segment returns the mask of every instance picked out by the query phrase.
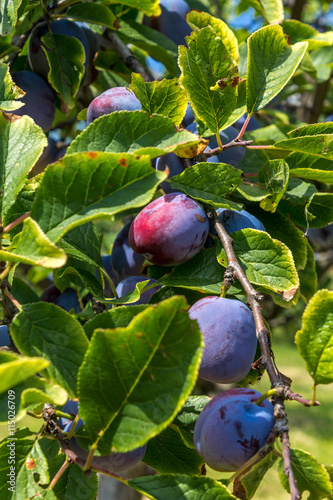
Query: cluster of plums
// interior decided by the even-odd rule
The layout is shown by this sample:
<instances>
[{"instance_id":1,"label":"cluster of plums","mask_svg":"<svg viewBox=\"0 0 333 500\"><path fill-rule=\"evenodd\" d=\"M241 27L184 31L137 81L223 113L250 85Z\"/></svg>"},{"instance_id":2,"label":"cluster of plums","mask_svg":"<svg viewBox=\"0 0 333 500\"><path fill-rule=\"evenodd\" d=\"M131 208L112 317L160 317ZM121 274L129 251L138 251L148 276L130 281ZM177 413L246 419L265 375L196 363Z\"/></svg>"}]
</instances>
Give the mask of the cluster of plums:
<instances>
[{"instance_id":1,"label":"cluster of plums","mask_svg":"<svg viewBox=\"0 0 333 500\"><path fill-rule=\"evenodd\" d=\"M122 472L131 468L141 461L146 451L146 445L144 445L131 451L123 453L114 453L104 456L94 456L92 463L92 467L99 467L112 473L117 473ZM69 441L69 445L72 451L80 458L85 461L88 456L88 452L80 447L77 443L75 437L71 437ZM73 416L74 417L78 414L79 408L79 403L75 400L69 400L62 409L63 412ZM72 429L73 421L64 417L60 417L58 421L59 426L66 434ZM84 424L83 420L80 417L74 430L76 430Z\"/></svg>"}]
</instances>

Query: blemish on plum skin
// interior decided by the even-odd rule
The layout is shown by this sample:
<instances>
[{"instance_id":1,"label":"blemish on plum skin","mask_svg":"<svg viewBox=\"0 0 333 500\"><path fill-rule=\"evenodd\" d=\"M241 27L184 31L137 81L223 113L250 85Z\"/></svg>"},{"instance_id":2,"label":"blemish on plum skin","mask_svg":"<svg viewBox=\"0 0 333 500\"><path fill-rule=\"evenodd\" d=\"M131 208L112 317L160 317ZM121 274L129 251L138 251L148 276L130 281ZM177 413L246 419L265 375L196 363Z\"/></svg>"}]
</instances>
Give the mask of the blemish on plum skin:
<instances>
[{"instance_id":1,"label":"blemish on plum skin","mask_svg":"<svg viewBox=\"0 0 333 500\"><path fill-rule=\"evenodd\" d=\"M122 167L127 167L127 159L125 158L120 158L118 162Z\"/></svg>"},{"instance_id":2,"label":"blemish on plum skin","mask_svg":"<svg viewBox=\"0 0 333 500\"><path fill-rule=\"evenodd\" d=\"M88 152L87 155L87 157L93 159L97 157L98 155L98 153L96 152Z\"/></svg>"},{"instance_id":3,"label":"blemish on plum skin","mask_svg":"<svg viewBox=\"0 0 333 500\"><path fill-rule=\"evenodd\" d=\"M206 222L206 218L201 216L197 214L195 214L196 219L197 219L199 222L204 223Z\"/></svg>"}]
</instances>

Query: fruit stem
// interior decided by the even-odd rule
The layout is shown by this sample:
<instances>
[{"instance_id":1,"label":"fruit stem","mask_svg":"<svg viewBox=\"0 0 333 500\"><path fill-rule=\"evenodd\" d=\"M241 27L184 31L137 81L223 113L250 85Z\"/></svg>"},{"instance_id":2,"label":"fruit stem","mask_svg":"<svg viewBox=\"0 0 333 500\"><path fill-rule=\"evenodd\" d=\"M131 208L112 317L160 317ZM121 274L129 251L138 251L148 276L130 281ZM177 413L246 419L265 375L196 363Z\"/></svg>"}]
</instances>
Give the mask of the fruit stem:
<instances>
[{"instance_id":1,"label":"fruit stem","mask_svg":"<svg viewBox=\"0 0 333 500\"><path fill-rule=\"evenodd\" d=\"M47 489L48 490L52 490L55 486L58 481L62 475L66 470L69 467L70 463L67 457L65 461L54 477L50 483Z\"/></svg>"},{"instance_id":2,"label":"fruit stem","mask_svg":"<svg viewBox=\"0 0 333 500\"><path fill-rule=\"evenodd\" d=\"M70 420L74 420L75 417L74 416L67 413L63 412L60 410L56 410L55 412L55 416L58 417L62 417Z\"/></svg>"},{"instance_id":3,"label":"fruit stem","mask_svg":"<svg viewBox=\"0 0 333 500\"><path fill-rule=\"evenodd\" d=\"M73 423L73 424L69 432L66 437L67 440L70 440L72 437L74 433L78 422L80 417L79 416L79 412L75 417Z\"/></svg>"},{"instance_id":4,"label":"fruit stem","mask_svg":"<svg viewBox=\"0 0 333 500\"><path fill-rule=\"evenodd\" d=\"M249 114L245 120L245 121L238 135L235 140L236 141L238 141L242 139L243 135L245 132L251 117L251 114Z\"/></svg>"},{"instance_id":5,"label":"fruit stem","mask_svg":"<svg viewBox=\"0 0 333 500\"><path fill-rule=\"evenodd\" d=\"M25 219L30 216L30 212L27 212L27 213L23 215L16 220L9 224L4 228L3 229L3 233L9 232L18 225Z\"/></svg>"},{"instance_id":6,"label":"fruit stem","mask_svg":"<svg viewBox=\"0 0 333 500\"><path fill-rule=\"evenodd\" d=\"M252 402L257 405L260 406L263 401L268 398L276 395L277 392L276 389L271 389L264 394L257 400Z\"/></svg>"}]
</instances>

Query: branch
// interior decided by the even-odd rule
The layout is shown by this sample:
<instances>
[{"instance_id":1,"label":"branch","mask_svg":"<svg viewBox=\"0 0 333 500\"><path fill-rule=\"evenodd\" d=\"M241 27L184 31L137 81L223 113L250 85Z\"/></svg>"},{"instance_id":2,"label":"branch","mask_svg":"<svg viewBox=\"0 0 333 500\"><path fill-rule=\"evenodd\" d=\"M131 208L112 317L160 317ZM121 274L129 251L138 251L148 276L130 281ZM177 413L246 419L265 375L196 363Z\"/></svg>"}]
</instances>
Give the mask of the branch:
<instances>
[{"instance_id":1,"label":"branch","mask_svg":"<svg viewBox=\"0 0 333 500\"><path fill-rule=\"evenodd\" d=\"M240 282L248 298L253 314L255 322L258 340L260 345L262 356L262 364L266 369L273 389L282 387L289 389L286 385L286 379L278 370L275 365L273 354L271 349L269 332L264 321L259 303L263 298L252 286L237 259L233 246L234 241L229 235L214 210L208 210L207 215L213 222L226 254L228 264L227 268L229 277L232 270ZM288 476L291 493L291 500L299 500L301 496L297 488L291 465L290 447L289 440L287 422L288 422L284 404L284 397L275 397L273 402L274 406L274 415L276 423L275 429L279 434L282 441L285 472Z\"/></svg>"},{"instance_id":2,"label":"branch","mask_svg":"<svg viewBox=\"0 0 333 500\"><path fill-rule=\"evenodd\" d=\"M103 40L109 41L109 47L115 51L125 64L132 72L140 74L146 82L150 82L154 80L153 79L125 43L120 39L118 35L110 30L107 30L103 36Z\"/></svg>"}]
</instances>

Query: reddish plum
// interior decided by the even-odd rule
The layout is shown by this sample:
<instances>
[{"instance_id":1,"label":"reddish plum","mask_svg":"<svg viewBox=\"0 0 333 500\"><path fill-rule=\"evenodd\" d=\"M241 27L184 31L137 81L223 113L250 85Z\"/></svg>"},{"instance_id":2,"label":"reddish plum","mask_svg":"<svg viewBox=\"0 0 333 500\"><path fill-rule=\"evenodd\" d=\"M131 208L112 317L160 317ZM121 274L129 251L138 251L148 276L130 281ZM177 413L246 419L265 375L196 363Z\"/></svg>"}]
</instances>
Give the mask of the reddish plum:
<instances>
[{"instance_id":1,"label":"reddish plum","mask_svg":"<svg viewBox=\"0 0 333 500\"><path fill-rule=\"evenodd\" d=\"M88 125L94 121L98 117L118 111L133 111L141 109L141 104L134 94L132 93L124 87L113 87L104 92L93 100L90 104L87 111L87 123Z\"/></svg>"},{"instance_id":2,"label":"reddish plum","mask_svg":"<svg viewBox=\"0 0 333 500\"><path fill-rule=\"evenodd\" d=\"M264 400L259 406L253 403L262 396L258 391L245 388L238 388L226 391L214 397L205 407L199 416L194 429L193 440L199 454L212 469L220 471L234 471L238 469L254 456L265 443L275 423L273 406L268 400Z\"/></svg>"},{"instance_id":3,"label":"reddish plum","mask_svg":"<svg viewBox=\"0 0 333 500\"><path fill-rule=\"evenodd\" d=\"M206 215L201 206L185 194L177 193L171 193L158 198L145 207L134 220L130 228L129 241L131 246L134 251L145 256L152 263L164 266L172 266L185 262L198 253L202 248L208 235L209 225Z\"/></svg>"},{"instance_id":4,"label":"reddish plum","mask_svg":"<svg viewBox=\"0 0 333 500\"><path fill-rule=\"evenodd\" d=\"M243 379L249 371L255 355L257 342L255 322L251 310L241 301L214 296L210 296L199 300L189 309L189 315L191 319L196 319L204 337L205 347L199 371L199 376L208 381L220 383L235 383Z\"/></svg>"}]
</instances>

